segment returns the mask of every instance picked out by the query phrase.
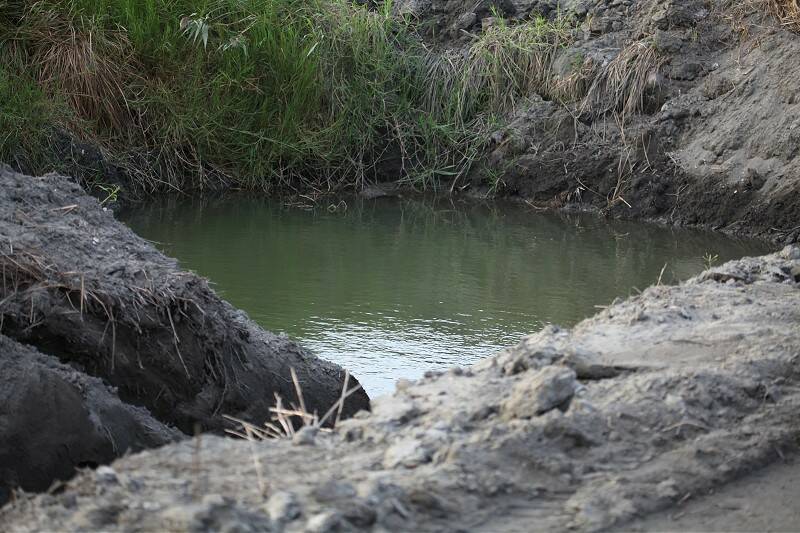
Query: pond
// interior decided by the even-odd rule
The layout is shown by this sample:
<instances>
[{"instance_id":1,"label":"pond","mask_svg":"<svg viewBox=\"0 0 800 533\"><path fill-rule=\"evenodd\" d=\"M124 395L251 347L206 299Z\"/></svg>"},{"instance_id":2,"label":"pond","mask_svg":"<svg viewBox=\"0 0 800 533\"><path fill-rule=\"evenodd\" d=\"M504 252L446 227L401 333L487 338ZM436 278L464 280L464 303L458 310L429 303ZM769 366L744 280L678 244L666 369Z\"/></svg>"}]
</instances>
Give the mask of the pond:
<instances>
[{"instance_id":1,"label":"pond","mask_svg":"<svg viewBox=\"0 0 800 533\"><path fill-rule=\"evenodd\" d=\"M587 214L545 214L517 204L458 202L448 200L387 198L373 199L349 198L315 207L288 207L277 201L236 195L212 199L168 199L123 213L121 218L143 237L154 242L165 253L179 259L182 266L209 278L221 295L268 330L283 331L320 356L350 369L372 397L390 392L399 378L417 379L426 371L472 364L550 323L569 327L619 297L625 297L656 282L661 274L665 283L685 279L703 270L705 265L769 251L768 245L755 241L737 240L709 232L672 229L649 224L611 221Z\"/></svg>"}]
</instances>

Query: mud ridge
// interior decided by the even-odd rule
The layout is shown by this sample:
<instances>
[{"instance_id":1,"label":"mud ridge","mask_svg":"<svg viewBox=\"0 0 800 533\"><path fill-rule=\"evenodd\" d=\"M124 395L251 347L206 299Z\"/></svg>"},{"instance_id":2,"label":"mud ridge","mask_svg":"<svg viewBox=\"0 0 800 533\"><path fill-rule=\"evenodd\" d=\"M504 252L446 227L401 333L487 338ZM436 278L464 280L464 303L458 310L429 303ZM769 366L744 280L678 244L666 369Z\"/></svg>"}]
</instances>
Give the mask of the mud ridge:
<instances>
[{"instance_id":1,"label":"mud ridge","mask_svg":"<svg viewBox=\"0 0 800 533\"><path fill-rule=\"evenodd\" d=\"M76 468L97 467L127 453L160 446L186 438L180 432L157 421L144 409L125 404L117 397L116 392L99 379L90 377L48 356L0 335L0 506L7 501L13 489L20 488L29 491L44 491L51 487L54 480L65 480L72 476Z\"/></svg>"},{"instance_id":2,"label":"mud ridge","mask_svg":"<svg viewBox=\"0 0 800 533\"><path fill-rule=\"evenodd\" d=\"M243 531L504 531L601 530L675 506L776 461L796 457L800 440L800 387L800 247L788 247L778 254L734 261L704 273L679 286L654 286L567 330L551 326L471 368L456 368L412 383L401 381L395 394L375 400L372 413L360 413L331 432L303 432L302 439L249 442L206 436L120 459L104 474L85 472L68 484L62 494L20 498L0 515L12 532L60 528L117 531L201 531L225 527Z\"/></svg>"},{"instance_id":3,"label":"mud ridge","mask_svg":"<svg viewBox=\"0 0 800 533\"><path fill-rule=\"evenodd\" d=\"M70 179L61 176L29 177L0 166L0 334L3 370L0 390L7 395L0 418L0 470L16 472L3 476L2 487L13 487L17 478L25 489L42 488L45 479L59 478L79 464L100 464L133 449L164 444L166 437L138 440L136 434L148 420L159 422L157 433L172 437L179 433L162 425L173 426L189 436L201 431L221 432L228 427L224 414L259 424L270 418L278 394L288 404L298 400L290 370L294 369L308 412L324 413L340 400L346 373L341 367L317 358L287 338L264 330L216 295L205 279L184 270L118 221ZM88 391L102 389L100 380L113 389L112 397L99 402L121 411L119 424L132 417L133 428L125 438L114 432L114 424L101 414ZM369 407L369 399L362 390L350 396L341 411L344 418ZM71 381L64 377L65 368L45 365L38 358L47 356L86 376ZM27 405L24 400L37 391L51 404ZM39 431L52 417L57 419L49 442ZM68 389L82 380L89 384L81 395ZM75 421L72 431L58 431L59 424ZM17 462L22 445L32 457ZM112 441L118 444L111 456L106 446ZM152 414L137 416L136 405ZM356 378L349 377L349 388L358 385ZM86 418L93 420L100 430L92 429ZM45 383L50 383L54 389L47 395ZM34 434L27 436L25 419ZM34 348L21 348L14 340ZM41 437L43 446L32 446ZM76 434L78 444L69 444ZM92 449L84 455L80 447Z\"/></svg>"}]
</instances>

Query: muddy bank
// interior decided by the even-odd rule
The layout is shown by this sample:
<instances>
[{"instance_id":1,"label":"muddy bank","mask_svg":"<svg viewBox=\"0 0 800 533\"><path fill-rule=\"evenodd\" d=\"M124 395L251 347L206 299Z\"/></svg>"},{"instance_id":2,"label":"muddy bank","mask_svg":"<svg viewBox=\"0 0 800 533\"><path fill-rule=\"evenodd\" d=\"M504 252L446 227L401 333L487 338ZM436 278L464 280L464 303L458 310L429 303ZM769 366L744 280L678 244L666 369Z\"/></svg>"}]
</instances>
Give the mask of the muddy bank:
<instances>
[{"instance_id":1,"label":"muddy bank","mask_svg":"<svg viewBox=\"0 0 800 533\"><path fill-rule=\"evenodd\" d=\"M610 216L654 220L679 225L699 225L738 234L753 234L783 243L796 242L800 236L800 171L797 160L800 107L794 82L800 72L800 38L768 14L767 2L731 2L727 1L511 0L507 2L485 2L430 0L404 0L394 3L398 12L418 18L421 33L434 46L444 50L463 50L503 16L513 24L523 24L536 14L552 20L566 15L575 29L566 45L555 52L547 74L552 95L534 94L506 118L507 124L488 138L487 158L472 170L472 194L494 192L524 199L539 207L592 207Z\"/></svg>"},{"instance_id":2,"label":"muddy bank","mask_svg":"<svg viewBox=\"0 0 800 533\"><path fill-rule=\"evenodd\" d=\"M157 421L144 409L123 403L112 389L97 378L89 376L0 334L0 505L6 502L13 489L20 488L27 491L43 491L49 488L55 479L65 480L72 476L76 468L92 467L107 463L127 453L160 446L186 437L180 432Z\"/></svg>"},{"instance_id":3,"label":"muddy bank","mask_svg":"<svg viewBox=\"0 0 800 533\"><path fill-rule=\"evenodd\" d=\"M0 360L3 371L0 375L0 491L19 486L27 490L45 490L53 479L69 477L76 466L101 465L131 450L153 447L198 431L223 431L226 415L260 423L269 418L278 394L287 403L298 401L290 369L295 370L308 412L325 413L340 400L346 372L336 365L320 360L284 336L264 331L241 312L219 298L205 279L181 270L175 260L167 258L119 222L68 178L53 176L34 178L0 168ZM370 406L368 396L360 390L348 398L341 412L344 418ZM349 378L350 388L357 385L355 378Z\"/></svg>"},{"instance_id":4,"label":"muddy bank","mask_svg":"<svg viewBox=\"0 0 800 533\"><path fill-rule=\"evenodd\" d=\"M325 412L340 396L345 373L339 366L319 360L285 337L262 330L243 313L220 299L202 278L181 270L175 260L166 257L119 222L67 178L52 176L37 179L6 170L0 170L0 261L4 270L0 307L3 334L35 347L117 387L122 401L146 407L159 419L193 435L197 423L205 429L221 429L223 413L254 421L265 417L276 393L287 399L295 396L289 368L295 368L310 411ZM346 416L369 406L365 392L352 395L344 410Z\"/></svg>"},{"instance_id":5,"label":"muddy bank","mask_svg":"<svg viewBox=\"0 0 800 533\"><path fill-rule=\"evenodd\" d=\"M0 515L11 531L71 529L199 531L232 526L244 531L327 531L346 530L461 531L598 530L674 506L778 460L795 457L800 441L800 394L800 247L790 247L775 255L727 263L676 287L654 286L635 297L613 305L569 331L551 326L474 367L429 376L417 383L401 382L396 394L376 400L371 414L363 413L341 425L335 433L304 431L293 439L251 443L207 436L124 458L112 464L113 472L80 474L61 494L22 498Z\"/></svg>"}]
</instances>

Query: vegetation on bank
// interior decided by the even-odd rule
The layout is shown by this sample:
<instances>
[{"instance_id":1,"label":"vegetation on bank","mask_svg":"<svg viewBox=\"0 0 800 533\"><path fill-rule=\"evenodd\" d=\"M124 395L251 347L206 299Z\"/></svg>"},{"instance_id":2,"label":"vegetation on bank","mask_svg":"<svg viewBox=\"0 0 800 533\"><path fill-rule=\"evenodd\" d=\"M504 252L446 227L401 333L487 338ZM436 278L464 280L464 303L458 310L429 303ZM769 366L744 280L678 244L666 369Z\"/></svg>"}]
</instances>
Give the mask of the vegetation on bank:
<instances>
[{"instance_id":1,"label":"vegetation on bank","mask_svg":"<svg viewBox=\"0 0 800 533\"><path fill-rule=\"evenodd\" d=\"M760 0L765 6L767 11L777 18L784 26L795 32L800 32L800 4L795 0Z\"/></svg>"},{"instance_id":2,"label":"vegetation on bank","mask_svg":"<svg viewBox=\"0 0 800 533\"><path fill-rule=\"evenodd\" d=\"M499 20L463 51L434 53L416 36L412 23L393 15L390 2L371 8L344 0L38 0L0 0L0 159L39 172L58 168L57 153L66 135L99 146L144 189L154 190L166 186L197 189L221 180L248 187L357 185L386 165L421 187L451 186L470 169L498 116L533 91L560 96L549 74L553 51L570 40L571 31L565 17L551 22L538 18L512 27Z\"/></svg>"}]
</instances>

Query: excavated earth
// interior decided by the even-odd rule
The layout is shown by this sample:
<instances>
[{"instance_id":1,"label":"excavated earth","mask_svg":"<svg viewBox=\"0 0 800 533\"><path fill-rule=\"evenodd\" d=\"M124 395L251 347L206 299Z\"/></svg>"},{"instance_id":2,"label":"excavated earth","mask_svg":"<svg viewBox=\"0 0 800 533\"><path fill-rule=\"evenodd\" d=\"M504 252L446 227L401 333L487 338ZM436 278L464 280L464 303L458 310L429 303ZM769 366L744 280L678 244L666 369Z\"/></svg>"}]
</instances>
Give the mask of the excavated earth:
<instances>
[{"instance_id":1,"label":"excavated earth","mask_svg":"<svg viewBox=\"0 0 800 533\"><path fill-rule=\"evenodd\" d=\"M316 358L285 337L262 330L244 314L219 298L205 279L181 270L175 260L167 258L121 223L70 179L57 176L34 178L0 168L0 401L0 502L17 485L27 490L45 490L53 480L69 477L77 466L97 466L129 451L160 445L201 430L221 432L227 427L224 414L259 423L268 417L278 395L292 401L297 393L290 370L294 369L309 412L325 413L340 400L346 373L340 367ZM344 401L342 416L369 408L369 398L360 390ZM358 383L350 377L349 388Z\"/></svg>"},{"instance_id":2,"label":"excavated earth","mask_svg":"<svg viewBox=\"0 0 800 533\"><path fill-rule=\"evenodd\" d=\"M633 527L629 521L662 511L675 511L764 467L795 459L800 439L800 246L789 247L773 255L734 261L708 271L679 286L653 286L637 296L616 303L570 330L551 326L471 368L458 368L411 383L401 381L395 394L375 400L372 413L361 412L330 432L302 428L290 439L251 441L204 436L129 456L94 471L84 471L59 491L37 496L20 495L0 512L0 521L12 532L67 530L84 531L552 531L568 529L583 531ZM800 495L798 476L781 478L784 502ZM783 530L796 528L797 510L782 510L786 522L770 525ZM766 492L748 494L754 507L771 496Z\"/></svg>"},{"instance_id":3,"label":"excavated earth","mask_svg":"<svg viewBox=\"0 0 800 533\"><path fill-rule=\"evenodd\" d=\"M550 63L551 87L569 87L565 98L534 94L507 118L508 125L490 135L486 163L472 170L471 194L484 194L491 190L523 199L540 208L593 208L615 217L655 220L676 225L700 225L736 234L754 234L786 245L800 240L800 100L796 84L800 74L800 38L767 13L770 2L760 0L396 0L395 10L419 21L420 29L432 46L452 51L463 50L501 16L514 24L539 14L551 20L567 15L575 29L569 41L555 53Z\"/></svg>"}]
</instances>

